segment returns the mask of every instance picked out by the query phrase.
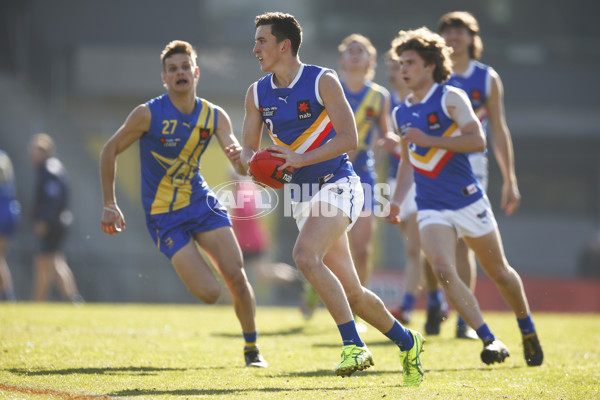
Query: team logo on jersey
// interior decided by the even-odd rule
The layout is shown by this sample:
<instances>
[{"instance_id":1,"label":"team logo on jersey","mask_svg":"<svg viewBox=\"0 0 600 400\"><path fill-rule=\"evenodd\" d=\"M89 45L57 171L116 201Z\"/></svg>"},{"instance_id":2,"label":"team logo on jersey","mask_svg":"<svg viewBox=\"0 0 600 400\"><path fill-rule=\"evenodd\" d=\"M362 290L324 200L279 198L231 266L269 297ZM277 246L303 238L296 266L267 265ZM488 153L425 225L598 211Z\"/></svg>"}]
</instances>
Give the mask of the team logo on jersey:
<instances>
[{"instance_id":1,"label":"team logo on jersey","mask_svg":"<svg viewBox=\"0 0 600 400\"><path fill-rule=\"evenodd\" d=\"M264 118L266 118L273 117L278 108L277 106L269 106L265 107L260 107L260 109L259 110L263 117Z\"/></svg>"},{"instance_id":2,"label":"team logo on jersey","mask_svg":"<svg viewBox=\"0 0 600 400\"><path fill-rule=\"evenodd\" d=\"M210 130L205 128L200 128L200 130L199 131L201 140L207 140L210 135Z\"/></svg>"},{"instance_id":3,"label":"team logo on jersey","mask_svg":"<svg viewBox=\"0 0 600 400\"><path fill-rule=\"evenodd\" d=\"M427 118L428 128L430 131L437 130L441 129L441 124L437 112L433 112L428 114L427 113Z\"/></svg>"},{"instance_id":4,"label":"team logo on jersey","mask_svg":"<svg viewBox=\"0 0 600 400\"><path fill-rule=\"evenodd\" d=\"M367 108L366 112L366 116L369 118L373 118L375 114L375 112L373 108L372 107L368 107L370 108Z\"/></svg>"},{"instance_id":5,"label":"team logo on jersey","mask_svg":"<svg viewBox=\"0 0 600 400\"><path fill-rule=\"evenodd\" d=\"M181 138L177 137L173 138L169 138L161 137L160 142L164 148L174 148L178 146L181 140Z\"/></svg>"},{"instance_id":6,"label":"team logo on jersey","mask_svg":"<svg viewBox=\"0 0 600 400\"><path fill-rule=\"evenodd\" d=\"M470 97L473 107L476 108L480 106L482 104L483 100L481 91L477 89L471 89L469 98Z\"/></svg>"},{"instance_id":7,"label":"team logo on jersey","mask_svg":"<svg viewBox=\"0 0 600 400\"><path fill-rule=\"evenodd\" d=\"M276 166L274 170L270 177L281 183L290 183L293 177L293 171L287 169L279 170L278 170Z\"/></svg>"},{"instance_id":8,"label":"team logo on jersey","mask_svg":"<svg viewBox=\"0 0 600 400\"><path fill-rule=\"evenodd\" d=\"M297 112L298 118L299 120L303 120L308 119L313 117L312 111L311 109L309 100L302 100L297 102Z\"/></svg>"}]
</instances>

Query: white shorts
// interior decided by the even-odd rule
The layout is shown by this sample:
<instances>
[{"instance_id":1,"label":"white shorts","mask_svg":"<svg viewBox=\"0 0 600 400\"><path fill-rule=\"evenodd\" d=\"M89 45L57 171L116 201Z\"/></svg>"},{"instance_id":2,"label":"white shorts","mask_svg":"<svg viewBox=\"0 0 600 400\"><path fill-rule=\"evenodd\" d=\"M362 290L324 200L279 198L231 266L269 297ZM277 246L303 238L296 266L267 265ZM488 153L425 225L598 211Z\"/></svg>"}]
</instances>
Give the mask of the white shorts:
<instances>
[{"instance_id":1,"label":"white shorts","mask_svg":"<svg viewBox=\"0 0 600 400\"><path fill-rule=\"evenodd\" d=\"M413 183L406 196L402 203L400 205L400 210L399 217L400 221L406 221L410 215L417 213L417 207L415 198L416 194L416 185ZM396 183L396 178L389 178L388 182L390 189L390 193L393 194L395 189Z\"/></svg>"},{"instance_id":2,"label":"white shorts","mask_svg":"<svg viewBox=\"0 0 600 400\"><path fill-rule=\"evenodd\" d=\"M497 224L489 201L486 196L468 206L457 210L420 210L417 214L417 219L420 231L426 226L432 224L439 224L448 226L455 229L459 238L464 236L473 238L480 237L489 233L496 229Z\"/></svg>"},{"instance_id":3,"label":"white shorts","mask_svg":"<svg viewBox=\"0 0 600 400\"><path fill-rule=\"evenodd\" d=\"M293 218L295 218L298 229L301 230L307 219L311 214L312 205L316 203L321 203L319 211L323 216L331 216L336 215L339 209L350 218L350 223L346 230L349 231L357 220L362 210L364 199L363 189L360 180L357 176L345 177L334 182L324 184L319 191L308 202L291 202ZM338 208L335 210L331 209L331 206Z\"/></svg>"},{"instance_id":4,"label":"white shorts","mask_svg":"<svg viewBox=\"0 0 600 400\"><path fill-rule=\"evenodd\" d=\"M471 153L468 158L474 173L474 174L482 186L483 190L487 192L488 182L488 158L486 153L482 152L480 153Z\"/></svg>"}]
</instances>

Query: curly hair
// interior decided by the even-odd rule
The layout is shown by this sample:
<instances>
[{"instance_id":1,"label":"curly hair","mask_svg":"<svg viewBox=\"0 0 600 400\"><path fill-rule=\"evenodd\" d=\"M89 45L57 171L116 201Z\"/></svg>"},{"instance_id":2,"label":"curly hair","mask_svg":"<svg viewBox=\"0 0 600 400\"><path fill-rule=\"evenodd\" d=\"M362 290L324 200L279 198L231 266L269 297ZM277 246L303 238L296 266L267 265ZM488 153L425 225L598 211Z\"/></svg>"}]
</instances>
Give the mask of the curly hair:
<instances>
[{"instance_id":1,"label":"curly hair","mask_svg":"<svg viewBox=\"0 0 600 400\"><path fill-rule=\"evenodd\" d=\"M414 30L404 31L400 31L397 37L391 41L392 57L397 60L403 51L410 50L416 51L424 61L426 65L436 65L432 76L435 82L440 83L447 80L452 70L452 62L450 56L453 50L447 45L442 37L425 27L422 27Z\"/></svg>"}]
</instances>

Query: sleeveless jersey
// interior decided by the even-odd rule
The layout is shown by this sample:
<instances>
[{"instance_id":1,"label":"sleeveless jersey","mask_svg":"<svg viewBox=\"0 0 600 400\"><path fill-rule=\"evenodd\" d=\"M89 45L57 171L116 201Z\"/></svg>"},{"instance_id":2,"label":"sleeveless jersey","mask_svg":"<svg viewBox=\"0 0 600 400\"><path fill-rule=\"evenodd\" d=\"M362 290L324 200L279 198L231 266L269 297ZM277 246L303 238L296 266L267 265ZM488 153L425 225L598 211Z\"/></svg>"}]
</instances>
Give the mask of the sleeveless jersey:
<instances>
[{"instance_id":1,"label":"sleeveless jersey","mask_svg":"<svg viewBox=\"0 0 600 400\"><path fill-rule=\"evenodd\" d=\"M168 95L164 94L147 102L152 115L150 128L139 140L141 166L142 202L146 215L166 213L183 208L206 196L210 191L200 172L200 158L217 128L217 111L212 103L197 97L195 111L190 114L181 113L171 102Z\"/></svg>"},{"instance_id":2,"label":"sleeveless jersey","mask_svg":"<svg viewBox=\"0 0 600 400\"><path fill-rule=\"evenodd\" d=\"M486 133L488 118L488 114L484 104L490 93L491 89L491 78L490 73L491 67L472 59L464 74L458 74L452 73L450 77L446 83L459 88L465 91L470 99L473 110L480 120L483 128L484 133Z\"/></svg>"},{"instance_id":3,"label":"sleeveless jersey","mask_svg":"<svg viewBox=\"0 0 600 400\"><path fill-rule=\"evenodd\" d=\"M290 149L298 153L304 153L320 147L333 138L336 134L319 94L318 86L320 77L328 70L317 66L301 64L297 76L287 88L277 88L273 82L273 74L269 74L256 82L253 89L255 104L261 115L273 143ZM291 182L300 186L292 186L292 194L296 199L300 194L302 201L306 201L318 191L319 184L340 179L355 174L346 153L331 159L296 169ZM296 187L300 189L300 193L295 192Z\"/></svg>"},{"instance_id":4,"label":"sleeveless jersey","mask_svg":"<svg viewBox=\"0 0 600 400\"><path fill-rule=\"evenodd\" d=\"M352 109L356 123L358 135L358 146L356 156L352 162L353 167L356 173L361 177L361 181L374 184L376 180L375 164L374 155L372 149L372 144L374 133L374 129L377 129L377 122L382 110L384 101L383 88L374 82L368 81L359 92L350 92L342 81L344 93Z\"/></svg>"},{"instance_id":5,"label":"sleeveless jersey","mask_svg":"<svg viewBox=\"0 0 600 400\"><path fill-rule=\"evenodd\" d=\"M454 210L462 208L478 200L483 197L483 192L472 170L467 154L454 152L440 148L426 147L410 144L409 149L410 161L414 170L414 178L416 185L416 201L418 210L430 209L439 210ZM408 100L393 110L393 120L399 134L403 134L408 127L415 127L430 135L441 137L450 137L459 135L460 131L457 125L449 116L443 104L446 93L452 87L446 84L434 84L428 93L419 104L411 104Z\"/></svg>"},{"instance_id":6,"label":"sleeveless jersey","mask_svg":"<svg viewBox=\"0 0 600 400\"><path fill-rule=\"evenodd\" d=\"M389 174L388 179L395 179L397 174L397 170L401 156L401 152L399 146L396 146L395 151L389 154ZM391 105L392 115L394 109L401 104L401 100L399 96L396 91L391 91L390 95L391 101Z\"/></svg>"}]
</instances>

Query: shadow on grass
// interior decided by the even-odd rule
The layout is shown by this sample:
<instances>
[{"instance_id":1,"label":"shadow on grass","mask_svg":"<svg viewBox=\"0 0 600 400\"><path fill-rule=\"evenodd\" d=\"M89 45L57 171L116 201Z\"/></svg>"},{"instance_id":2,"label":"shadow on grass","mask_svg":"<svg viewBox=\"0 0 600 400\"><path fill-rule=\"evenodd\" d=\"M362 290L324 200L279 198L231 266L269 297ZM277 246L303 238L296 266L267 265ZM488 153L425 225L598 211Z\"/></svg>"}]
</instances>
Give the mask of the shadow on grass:
<instances>
[{"instance_id":1,"label":"shadow on grass","mask_svg":"<svg viewBox=\"0 0 600 400\"><path fill-rule=\"evenodd\" d=\"M377 346L395 346L393 342L392 341L388 339L383 339L385 340L375 341L365 341L365 343L369 348ZM312 344L313 347L334 348L341 348L342 345L340 341L336 343L320 343Z\"/></svg>"},{"instance_id":2,"label":"shadow on grass","mask_svg":"<svg viewBox=\"0 0 600 400\"><path fill-rule=\"evenodd\" d=\"M107 396L113 396L117 397L124 396L158 396L162 395L177 396L200 396L223 395L235 395L243 394L249 398L256 396L260 393L280 393L285 392L290 393L297 392L316 391L321 392L326 391L346 393L350 390L361 388L361 384L354 387L346 387L342 388L336 387L307 387L291 388L269 387L241 389L190 389L168 390L157 390L135 389L131 389L108 393Z\"/></svg>"},{"instance_id":3,"label":"shadow on grass","mask_svg":"<svg viewBox=\"0 0 600 400\"><path fill-rule=\"evenodd\" d=\"M309 326L296 326L294 327L289 327L285 329L277 330L269 330L267 331L259 330L259 340L261 336L262 337L278 336L295 335L301 335L305 336L318 335L328 332L330 330L320 329L315 329L315 327ZM223 332L219 333L213 333L209 336L217 337L232 338L239 338L241 335L241 333L237 333Z\"/></svg>"},{"instance_id":4,"label":"shadow on grass","mask_svg":"<svg viewBox=\"0 0 600 400\"><path fill-rule=\"evenodd\" d=\"M162 372L169 371L183 371L187 369L185 368L143 367L130 366L130 367L103 367L86 368L50 369L33 369L17 368L7 369L6 371L16 374L31 376L36 375L59 375L80 374L103 375L114 375L123 374L138 375L142 376L147 375L157 375Z\"/></svg>"}]
</instances>

